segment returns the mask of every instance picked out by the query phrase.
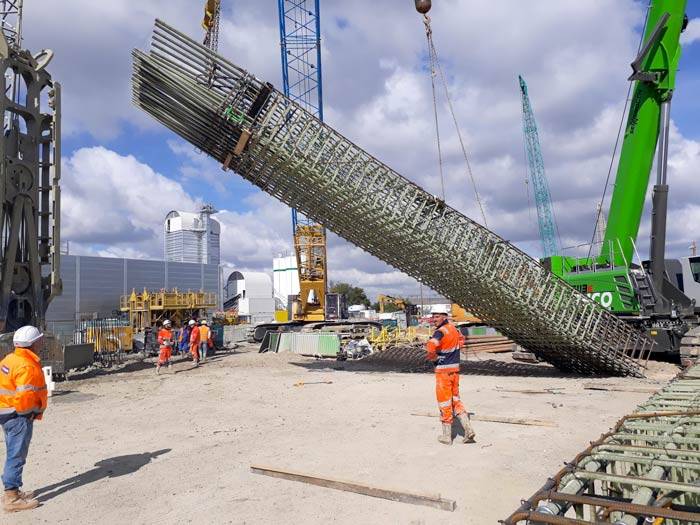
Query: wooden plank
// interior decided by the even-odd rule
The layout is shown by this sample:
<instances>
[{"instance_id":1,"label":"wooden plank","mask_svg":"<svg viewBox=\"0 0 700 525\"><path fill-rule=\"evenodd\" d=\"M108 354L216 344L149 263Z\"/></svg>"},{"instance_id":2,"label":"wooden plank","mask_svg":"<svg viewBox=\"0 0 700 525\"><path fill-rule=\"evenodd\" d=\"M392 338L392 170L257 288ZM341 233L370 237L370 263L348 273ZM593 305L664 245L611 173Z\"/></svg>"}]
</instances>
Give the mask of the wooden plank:
<instances>
[{"instance_id":1,"label":"wooden plank","mask_svg":"<svg viewBox=\"0 0 700 525\"><path fill-rule=\"evenodd\" d=\"M499 423L528 426L537 426L557 428L557 424L551 421L535 419L521 418L516 418L499 416L479 415L470 413L470 419L474 421L479 421ZM433 413L411 413L412 416L433 417L439 417L439 414Z\"/></svg>"},{"instance_id":2,"label":"wooden plank","mask_svg":"<svg viewBox=\"0 0 700 525\"><path fill-rule=\"evenodd\" d=\"M558 390L563 390L563 388L554 388L538 390L534 389L508 389L496 387L496 392L513 393L538 394L563 394Z\"/></svg>"},{"instance_id":3,"label":"wooden plank","mask_svg":"<svg viewBox=\"0 0 700 525\"><path fill-rule=\"evenodd\" d=\"M582 386L586 390L615 391L625 392L646 393L655 393L659 391L662 387L630 387L611 384L597 383L586 383Z\"/></svg>"},{"instance_id":4,"label":"wooden plank","mask_svg":"<svg viewBox=\"0 0 700 525\"><path fill-rule=\"evenodd\" d=\"M449 511L454 511L456 507L456 501L442 498L438 494L423 494L394 489L377 487L350 481L317 476L305 473L258 465L251 465L250 469L253 473L315 485L394 501L427 506Z\"/></svg>"}]
</instances>

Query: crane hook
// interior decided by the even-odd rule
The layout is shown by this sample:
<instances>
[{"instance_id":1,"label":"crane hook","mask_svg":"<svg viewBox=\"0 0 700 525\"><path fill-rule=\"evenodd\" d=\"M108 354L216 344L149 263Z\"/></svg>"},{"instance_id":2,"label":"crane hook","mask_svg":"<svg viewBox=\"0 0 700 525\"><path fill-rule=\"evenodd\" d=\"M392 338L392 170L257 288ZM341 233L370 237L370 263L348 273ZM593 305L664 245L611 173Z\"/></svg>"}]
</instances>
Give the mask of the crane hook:
<instances>
[{"instance_id":1,"label":"crane hook","mask_svg":"<svg viewBox=\"0 0 700 525\"><path fill-rule=\"evenodd\" d=\"M432 6L432 4L431 0L415 0L415 5L416 9L419 13L424 15L428 13L430 10Z\"/></svg>"}]
</instances>

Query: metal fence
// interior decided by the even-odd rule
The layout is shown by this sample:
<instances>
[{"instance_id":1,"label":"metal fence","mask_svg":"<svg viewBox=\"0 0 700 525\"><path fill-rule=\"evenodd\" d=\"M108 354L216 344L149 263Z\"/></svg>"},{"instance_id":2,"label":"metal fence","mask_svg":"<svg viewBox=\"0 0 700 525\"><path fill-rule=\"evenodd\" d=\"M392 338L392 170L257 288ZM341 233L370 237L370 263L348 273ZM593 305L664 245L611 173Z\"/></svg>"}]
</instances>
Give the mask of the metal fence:
<instances>
[{"instance_id":1,"label":"metal fence","mask_svg":"<svg viewBox=\"0 0 700 525\"><path fill-rule=\"evenodd\" d=\"M255 185L334 232L447 297L543 359L566 371L640 375L653 345L652 340L565 283L519 249L389 168L273 88L161 21L156 21L150 52L134 51L133 102L166 126Z\"/></svg>"}]
</instances>

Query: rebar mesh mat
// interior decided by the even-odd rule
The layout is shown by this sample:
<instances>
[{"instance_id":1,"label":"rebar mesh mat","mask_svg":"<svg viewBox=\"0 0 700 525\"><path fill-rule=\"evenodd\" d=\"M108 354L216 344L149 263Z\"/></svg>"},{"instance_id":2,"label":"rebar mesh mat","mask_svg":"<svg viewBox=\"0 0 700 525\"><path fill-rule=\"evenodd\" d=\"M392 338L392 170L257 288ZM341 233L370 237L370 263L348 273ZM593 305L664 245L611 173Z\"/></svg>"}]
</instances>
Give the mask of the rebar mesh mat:
<instances>
[{"instance_id":1,"label":"rebar mesh mat","mask_svg":"<svg viewBox=\"0 0 700 525\"><path fill-rule=\"evenodd\" d=\"M559 279L525 253L398 174L264 82L162 22L157 20L149 52L133 51L133 102L180 136L266 192L344 238L456 302L522 346L561 369L586 374L640 375L654 343L647 337Z\"/></svg>"}]
</instances>

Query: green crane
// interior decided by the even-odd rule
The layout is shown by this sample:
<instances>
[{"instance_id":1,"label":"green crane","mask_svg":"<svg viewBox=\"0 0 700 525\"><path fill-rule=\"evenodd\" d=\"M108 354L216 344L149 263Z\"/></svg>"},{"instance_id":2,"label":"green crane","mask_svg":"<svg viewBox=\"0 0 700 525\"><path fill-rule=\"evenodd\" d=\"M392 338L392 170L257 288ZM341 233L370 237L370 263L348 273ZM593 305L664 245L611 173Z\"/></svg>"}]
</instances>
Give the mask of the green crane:
<instances>
[{"instance_id":1,"label":"green crane","mask_svg":"<svg viewBox=\"0 0 700 525\"><path fill-rule=\"evenodd\" d=\"M659 350L678 350L681 336L697 322L693 303L676 285L667 280L665 266L665 242L668 187L666 177L670 108L681 51L679 39L688 22L685 14L686 0L654 0L649 12L642 46L632 65L633 72L629 79L635 83L625 130L603 244L599 255L582 258L559 256L549 257L543 261L554 273L610 310L647 329L657 338ZM636 252L635 244L640 224L654 156L658 149L657 180L654 187L650 260L641 266L634 264Z\"/></svg>"},{"instance_id":2,"label":"green crane","mask_svg":"<svg viewBox=\"0 0 700 525\"><path fill-rule=\"evenodd\" d=\"M520 88L523 118L523 131L527 157L529 175L532 182L537 212L539 231L544 257L552 256L561 252L557 228L548 183L546 176L535 116L529 97L527 85L523 77L518 76Z\"/></svg>"}]
</instances>

